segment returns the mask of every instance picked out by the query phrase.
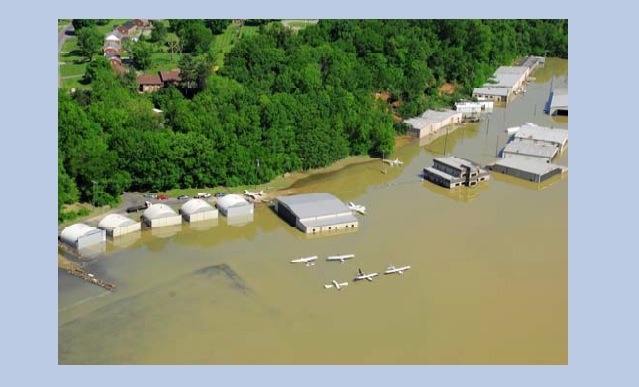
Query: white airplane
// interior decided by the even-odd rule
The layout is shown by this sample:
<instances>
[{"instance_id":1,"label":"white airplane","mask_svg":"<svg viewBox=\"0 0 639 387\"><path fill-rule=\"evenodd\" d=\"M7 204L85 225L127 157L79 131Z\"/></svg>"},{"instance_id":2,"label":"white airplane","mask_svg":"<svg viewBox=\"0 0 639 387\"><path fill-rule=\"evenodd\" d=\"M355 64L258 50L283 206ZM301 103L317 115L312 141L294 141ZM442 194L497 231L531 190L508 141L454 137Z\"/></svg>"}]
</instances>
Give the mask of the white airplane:
<instances>
[{"instance_id":1,"label":"white airplane","mask_svg":"<svg viewBox=\"0 0 639 387\"><path fill-rule=\"evenodd\" d=\"M304 257L297 259L292 260L291 263L305 263L305 266L311 266L315 265L315 262L312 262L318 259L318 256L311 256L309 257Z\"/></svg>"},{"instance_id":2,"label":"white airplane","mask_svg":"<svg viewBox=\"0 0 639 387\"><path fill-rule=\"evenodd\" d=\"M346 259L350 259L354 258L355 255L353 254L349 254L345 255L331 256L327 257L327 261L339 261L343 263Z\"/></svg>"},{"instance_id":3,"label":"white airplane","mask_svg":"<svg viewBox=\"0 0 639 387\"><path fill-rule=\"evenodd\" d=\"M403 165L403 162L397 158L393 160L388 159L384 159L384 162L387 162L391 167L396 166Z\"/></svg>"},{"instance_id":4,"label":"white airplane","mask_svg":"<svg viewBox=\"0 0 639 387\"><path fill-rule=\"evenodd\" d=\"M391 274L396 273L403 274L403 272L411 268L411 266L407 266L396 268L394 267L396 266L390 265L384 273L385 274Z\"/></svg>"},{"instance_id":5,"label":"white airplane","mask_svg":"<svg viewBox=\"0 0 639 387\"><path fill-rule=\"evenodd\" d=\"M338 290L339 290L343 289L341 288L348 285L348 282L345 282L339 283L335 280L334 280L329 284L324 285L325 289L329 289L334 287Z\"/></svg>"},{"instance_id":6,"label":"white airplane","mask_svg":"<svg viewBox=\"0 0 639 387\"><path fill-rule=\"evenodd\" d=\"M348 206L350 210L358 212L362 214L365 214L366 212L366 208L365 206L356 204L352 202L348 202Z\"/></svg>"},{"instance_id":7,"label":"white airplane","mask_svg":"<svg viewBox=\"0 0 639 387\"><path fill-rule=\"evenodd\" d=\"M261 196L265 193L263 191L255 192L251 192L247 190L244 190L244 195L248 196L254 199L256 199L257 196Z\"/></svg>"},{"instance_id":8,"label":"white airplane","mask_svg":"<svg viewBox=\"0 0 639 387\"><path fill-rule=\"evenodd\" d=\"M364 280L365 279L371 282L374 280L372 278L379 275L379 273L377 272L372 273L368 274L364 274L361 269L358 269L358 276L354 278L354 281Z\"/></svg>"}]
</instances>

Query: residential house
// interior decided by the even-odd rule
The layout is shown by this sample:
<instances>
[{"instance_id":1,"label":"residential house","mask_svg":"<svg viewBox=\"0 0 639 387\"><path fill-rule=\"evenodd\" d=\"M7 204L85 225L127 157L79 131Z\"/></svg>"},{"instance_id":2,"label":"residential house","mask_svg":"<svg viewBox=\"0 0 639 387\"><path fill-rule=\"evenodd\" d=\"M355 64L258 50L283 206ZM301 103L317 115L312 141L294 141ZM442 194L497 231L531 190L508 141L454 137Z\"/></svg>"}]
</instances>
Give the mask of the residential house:
<instances>
[{"instance_id":1,"label":"residential house","mask_svg":"<svg viewBox=\"0 0 639 387\"><path fill-rule=\"evenodd\" d=\"M161 80L159 74L145 74L140 76L139 76L137 80L140 93L141 92L153 92L158 90L163 86L163 82Z\"/></svg>"}]
</instances>

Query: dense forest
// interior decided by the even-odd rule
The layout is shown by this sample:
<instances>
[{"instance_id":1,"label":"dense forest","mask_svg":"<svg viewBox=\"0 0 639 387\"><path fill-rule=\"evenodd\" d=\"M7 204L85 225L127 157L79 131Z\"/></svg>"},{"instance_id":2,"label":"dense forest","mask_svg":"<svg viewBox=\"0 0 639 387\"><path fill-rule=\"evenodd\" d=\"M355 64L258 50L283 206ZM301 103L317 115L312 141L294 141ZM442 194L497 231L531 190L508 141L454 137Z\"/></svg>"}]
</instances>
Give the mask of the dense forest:
<instances>
[{"instance_id":1,"label":"dense forest","mask_svg":"<svg viewBox=\"0 0 639 387\"><path fill-rule=\"evenodd\" d=\"M171 20L168 28L182 40L181 85L146 94L138 94L134 69L116 75L107 61L99 56L88 65L85 77L91 82L89 90L59 90L58 183L59 210L65 202L88 201L99 205L117 202L120 192L262 183L287 172L324 166L349 155L392 153L395 133L402 130L399 119L415 116L429 108L450 107L455 100L468 97L473 87L483 84L497 67L529 54L568 57L567 20L324 20L295 32L276 21L253 21L260 26L257 34L241 38L224 57L224 65L217 71L212 70L209 44L213 36L226 28L231 21ZM453 93L441 92L444 83L452 85ZM158 31L150 36L156 39L167 31ZM385 93L389 98L375 98L376 93ZM154 114L153 108L162 109L162 115Z\"/></svg>"}]
</instances>

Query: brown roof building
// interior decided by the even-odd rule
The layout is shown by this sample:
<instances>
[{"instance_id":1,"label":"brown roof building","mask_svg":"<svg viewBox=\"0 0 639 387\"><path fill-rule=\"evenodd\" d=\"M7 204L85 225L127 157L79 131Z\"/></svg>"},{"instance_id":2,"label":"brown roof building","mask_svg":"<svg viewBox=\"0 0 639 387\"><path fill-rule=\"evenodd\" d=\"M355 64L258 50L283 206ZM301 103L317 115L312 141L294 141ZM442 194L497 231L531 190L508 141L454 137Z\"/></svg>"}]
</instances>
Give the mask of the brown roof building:
<instances>
[{"instance_id":1,"label":"brown roof building","mask_svg":"<svg viewBox=\"0 0 639 387\"><path fill-rule=\"evenodd\" d=\"M171 85L178 85L181 80L180 76L180 71L178 68L177 70L167 71L163 71L159 72L159 75L162 82L165 87L167 87Z\"/></svg>"},{"instance_id":2,"label":"brown roof building","mask_svg":"<svg viewBox=\"0 0 639 387\"><path fill-rule=\"evenodd\" d=\"M151 92L159 90L163 85L163 83L158 74L145 74L140 76L139 76L137 80L140 92Z\"/></svg>"}]
</instances>

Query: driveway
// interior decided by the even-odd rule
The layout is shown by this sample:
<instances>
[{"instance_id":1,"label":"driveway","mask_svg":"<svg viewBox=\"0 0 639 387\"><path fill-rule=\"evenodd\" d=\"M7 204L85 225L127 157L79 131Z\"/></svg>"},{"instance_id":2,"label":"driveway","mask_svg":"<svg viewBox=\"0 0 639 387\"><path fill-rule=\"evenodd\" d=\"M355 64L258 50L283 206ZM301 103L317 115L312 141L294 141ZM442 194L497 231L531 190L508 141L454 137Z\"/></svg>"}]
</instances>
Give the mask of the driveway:
<instances>
[{"instance_id":1,"label":"driveway","mask_svg":"<svg viewBox=\"0 0 639 387\"><path fill-rule=\"evenodd\" d=\"M64 26L63 26L59 33L58 38L58 81L59 87L61 87L60 64L61 64L60 59L60 57L61 51L65 41L68 36L72 35L74 28L72 24L68 24Z\"/></svg>"}]
</instances>

